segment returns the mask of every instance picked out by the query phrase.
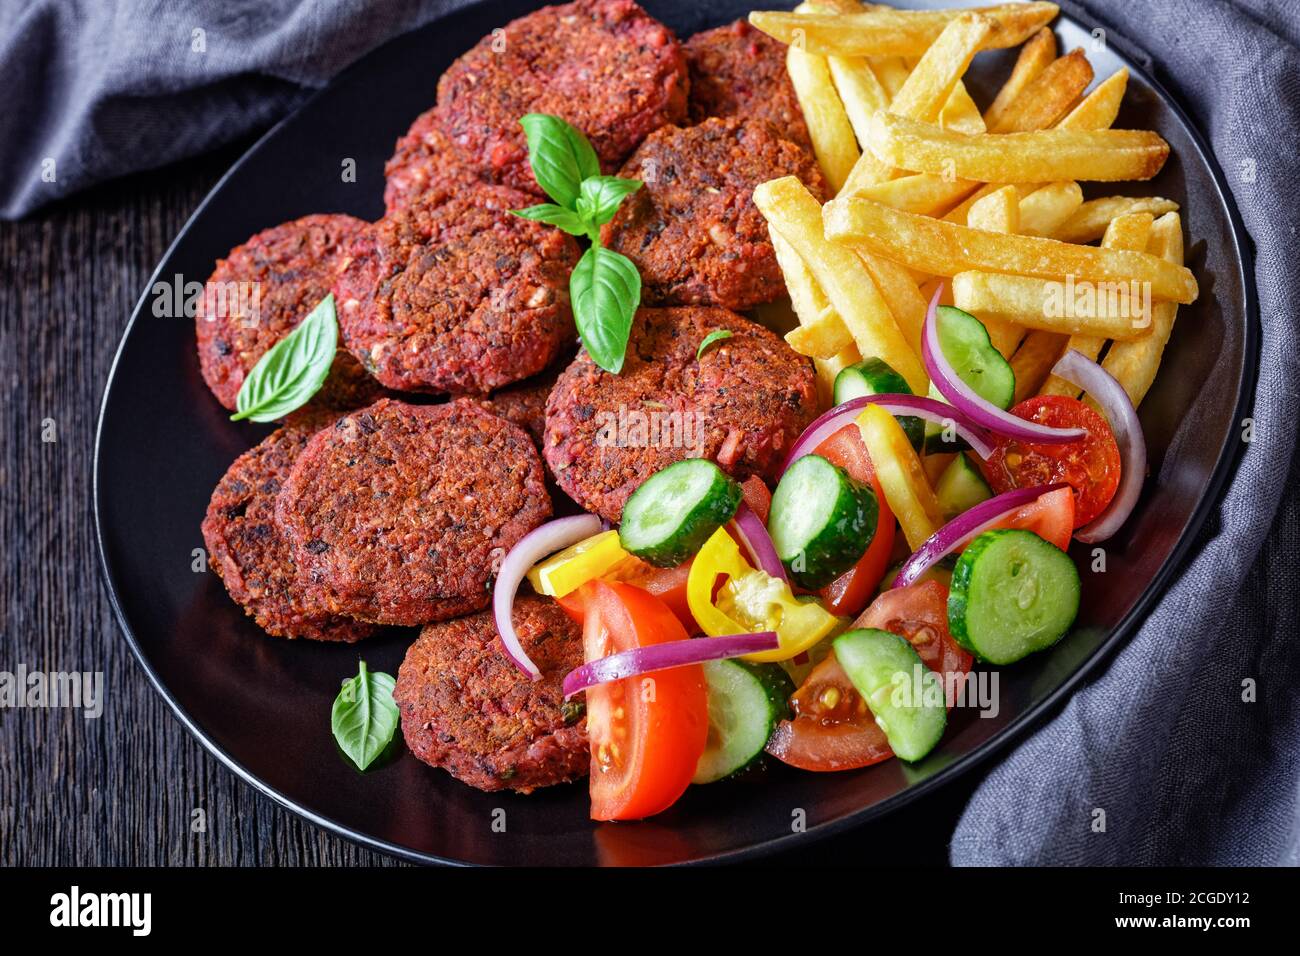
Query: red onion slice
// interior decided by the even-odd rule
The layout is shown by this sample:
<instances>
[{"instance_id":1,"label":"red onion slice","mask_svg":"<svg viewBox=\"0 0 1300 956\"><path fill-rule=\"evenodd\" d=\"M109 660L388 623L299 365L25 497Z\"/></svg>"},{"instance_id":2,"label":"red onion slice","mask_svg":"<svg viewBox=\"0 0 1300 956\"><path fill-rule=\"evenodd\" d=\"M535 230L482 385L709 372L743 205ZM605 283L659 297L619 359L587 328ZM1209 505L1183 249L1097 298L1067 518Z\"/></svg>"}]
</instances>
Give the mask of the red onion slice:
<instances>
[{"instance_id":1,"label":"red onion slice","mask_svg":"<svg viewBox=\"0 0 1300 956\"><path fill-rule=\"evenodd\" d=\"M1087 392L1101 407L1116 439L1121 454L1121 478L1115 495L1102 513L1090 523L1076 530L1073 537L1090 544L1107 540L1117 532L1134 510L1144 484L1147 467L1147 452L1144 437L1135 407L1123 386L1098 364L1074 349L1069 349L1053 368L1052 373Z\"/></svg>"},{"instance_id":2,"label":"red onion slice","mask_svg":"<svg viewBox=\"0 0 1300 956\"><path fill-rule=\"evenodd\" d=\"M506 656L533 681L540 679L541 673L523 649L513 624L512 609L517 590L529 570L541 559L600 532L602 520L596 515L585 514L554 520L540 526L521 538L505 557L497 574L493 597L493 608L495 621Z\"/></svg>"},{"instance_id":3,"label":"red onion slice","mask_svg":"<svg viewBox=\"0 0 1300 956\"><path fill-rule=\"evenodd\" d=\"M788 582L788 577L768 532L761 519L742 501L730 526L748 552L755 567L775 578Z\"/></svg>"},{"instance_id":4,"label":"red onion slice","mask_svg":"<svg viewBox=\"0 0 1300 956\"><path fill-rule=\"evenodd\" d=\"M1061 444L1079 440L1085 436L1084 430L1077 428L1054 428L1028 421L999 408L979 395L963 381L944 354L939 341L937 323L937 307L943 287L941 283L930 301L924 325L922 342L923 360L928 374L937 390L974 424L1006 437L1032 443L1045 444Z\"/></svg>"},{"instance_id":5,"label":"red onion slice","mask_svg":"<svg viewBox=\"0 0 1300 956\"><path fill-rule=\"evenodd\" d=\"M824 413L809 426L795 443L782 466L782 474L799 458L811 452L827 438L854 420L862 409L869 405L877 405L896 415L912 415L953 429L982 458L987 458L993 451L993 439L984 429L977 426L951 405L926 397L894 393L886 393L855 398L834 407Z\"/></svg>"},{"instance_id":6,"label":"red onion slice","mask_svg":"<svg viewBox=\"0 0 1300 956\"><path fill-rule=\"evenodd\" d=\"M1069 486L1061 482L1049 485L1016 489L997 496L972 507L943 526L921 545L903 565L892 584L894 588L904 587L914 582L927 570L942 559L984 532L995 526L1010 513L1036 500L1044 494Z\"/></svg>"},{"instance_id":7,"label":"red onion slice","mask_svg":"<svg viewBox=\"0 0 1300 956\"><path fill-rule=\"evenodd\" d=\"M671 668L773 650L780 646L777 632L766 631L747 634L681 640L635 648L583 664L565 676L562 687L565 699L588 687Z\"/></svg>"}]
</instances>

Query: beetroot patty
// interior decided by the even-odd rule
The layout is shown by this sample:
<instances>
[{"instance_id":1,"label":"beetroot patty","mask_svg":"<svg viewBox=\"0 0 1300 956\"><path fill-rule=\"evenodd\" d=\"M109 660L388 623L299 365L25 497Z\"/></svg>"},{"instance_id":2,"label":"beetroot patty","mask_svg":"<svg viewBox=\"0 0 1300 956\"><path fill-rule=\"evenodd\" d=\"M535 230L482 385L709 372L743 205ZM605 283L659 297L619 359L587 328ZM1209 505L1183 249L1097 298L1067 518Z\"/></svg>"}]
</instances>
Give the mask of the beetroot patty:
<instances>
[{"instance_id":1,"label":"beetroot patty","mask_svg":"<svg viewBox=\"0 0 1300 956\"><path fill-rule=\"evenodd\" d=\"M509 189L484 186L456 196L446 192L426 193L416 203L382 219L357 239L335 287L344 344L381 383L393 389L482 394L542 371L574 338L568 294L568 276L579 255L574 239L555 228L511 215L508 210L532 204L527 196Z\"/></svg>"},{"instance_id":2,"label":"beetroot patty","mask_svg":"<svg viewBox=\"0 0 1300 956\"><path fill-rule=\"evenodd\" d=\"M350 215L310 215L260 232L218 261L195 311L200 371L211 390L225 408L235 409L237 395L245 377L264 353L299 324L330 291L348 246L368 225ZM368 393L348 391L372 402L378 395L378 389L346 354L336 361L335 373L372 391ZM328 400L328 389L320 404L339 407Z\"/></svg>"},{"instance_id":3,"label":"beetroot patty","mask_svg":"<svg viewBox=\"0 0 1300 956\"><path fill-rule=\"evenodd\" d=\"M322 599L332 610L375 623L413 625L442 620L486 607L490 597L490 581L508 549L551 514L540 458L525 431L468 400L435 406L413 406L386 399L339 419L333 426L315 435L292 469L276 504L276 523L291 545L301 584L322 591Z\"/></svg>"},{"instance_id":4,"label":"beetroot patty","mask_svg":"<svg viewBox=\"0 0 1300 956\"><path fill-rule=\"evenodd\" d=\"M539 193L528 161L526 140L518 119L529 113L546 113L560 116L586 134L606 170L614 170L646 135L663 125L682 121L686 115L688 76L682 48L671 31L630 0L580 0L574 3L544 8L508 24L503 31L486 37L449 67L438 84L438 107L443 128L469 165L480 167L497 182Z\"/></svg>"},{"instance_id":5,"label":"beetroot patty","mask_svg":"<svg viewBox=\"0 0 1300 956\"><path fill-rule=\"evenodd\" d=\"M482 182L481 171L465 164L440 126L436 107L420 115L396 145L394 154L385 165L386 183L384 197L386 210L390 213L410 205L427 193L474 188Z\"/></svg>"},{"instance_id":6,"label":"beetroot patty","mask_svg":"<svg viewBox=\"0 0 1300 956\"><path fill-rule=\"evenodd\" d=\"M811 143L807 126L786 69L786 46L740 20L729 25L696 34L685 42L690 78L689 114L691 123L699 123L710 117L735 117L767 121L784 137L811 153Z\"/></svg>"},{"instance_id":7,"label":"beetroot patty","mask_svg":"<svg viewBox=\"0 0 1300 956\"><path fill-rule=\"evenodd\" d=\"M291 550L274 523L275 499L292 466L313 433L331 419L303 417L298 424L280 428L233 462L214 491L201 528L212 566L233 598L267 632L275 636L330 641L353 642L371 635L375 627L336 614L318 598L316 589L300 589Z\"/></svg>"},{"instance_id":8,"label":"beetroot patty","mask_svg":"<svg viewBox=\"0 0 1300 956\"><path fill-rule=\"evenodd\" d=\"M665 127L650 136L622 169L622 176L642 179L646 185L624 201L614 219L601 230L607 246L629 257L639 268L643 283L643 301L650 305L719 305L740 311L787 295L783 277L772 247L766 221L752 201L752 189L763 182L789 175L798 176L820 199L826 187L812 157L775 133L769 123L734 119L712 119L692 128Z\"/></svg>"},{"instance_id":9,"label":"beetroot patty","mask_svg":"<svg viewBox=\"0 0 1300 956\"><path fill-rule=\"evenodd\" d=\"M412 754L429 765L444 768L460 781L486 791L509 789L524 792L585 776L589 768L589 753L581 701L565 704L561 686L564 675L584 662L580 628L549 597L521 596L514 605L513 620L524 649L543 674L541 680L533 682L504 655L491 612L427 626L408 651L398 673L394 697L400 709L403 733Z\"/></svg>"},{"instance_id":10,"label":"beetroot patty","mask_svg":"<svg viewBox=\"0 0 1300 956\"><path fill-rule=\"evenodd\" d=\"M623 371L615 376L599 368L583 351L560 377L548 400L544 454L560 487L581 505L616 523L627 498L644 480L671 463L693 457L709 457L738 480L755 474L771 482L787 451L816 413L815 379L811 365L771 331L720 307L641 309L636 316ZM712 345L698 361L696 349L710 331L728 329L733 335Z\"/></svg>"}]
</instances>

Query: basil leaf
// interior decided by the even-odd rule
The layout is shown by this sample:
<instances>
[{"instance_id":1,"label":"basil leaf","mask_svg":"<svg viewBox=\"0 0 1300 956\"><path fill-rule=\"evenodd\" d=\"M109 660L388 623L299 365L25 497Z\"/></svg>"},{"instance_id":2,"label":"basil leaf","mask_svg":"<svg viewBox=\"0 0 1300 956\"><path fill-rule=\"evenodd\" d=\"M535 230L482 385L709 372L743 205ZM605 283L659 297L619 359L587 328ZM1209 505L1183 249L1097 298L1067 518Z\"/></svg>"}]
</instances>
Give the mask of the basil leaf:
<instances>
[{"instance_id":1,"label":"basil leaf","mask_svg":"<svg viewBox=\"0 0 1300 956\"><path fill-rule=\"evenodd\" d=\"M336 355L338 331L333 294L329 293L300 324L262 356L245 378L237 395L235 421L246 419L261 422L274 421L306 404L323 385Z\"/></svg>"},{"instance_id":2,"label":"basil leaf","mask_svg":"<svg viewBox=\"0 0 1300 956\"><path fill-rule=\"evenodd\" d=\"M560 118L549 114L530 113L520 119L528 143L530 164L538 183L552 200L569 210L575 208L583 180L601 173L599 162L591 145L581 132Z\"/></svg>"},{"instance_id":3,"label":"basil leaf","mask_svg":"<svg viewBox=\"0 0 1300 956\"><path fill-rule=\"evenodd\" d=\"M722 329L717 329L707 334L700 344L697 349L697 362L709 347L709 346L716 342L731 338L733 334L732 330Z\"/></svg>"},{"instance_id":4,"label":"basil leaf","mask_svg":"<svg viewBox=\"0 0 1300 956\"><path fill-rule=\"evenodd\" d=\"M614 216L623 198L637 191L643 184L640 180L619 178L614 176L595 176L583 180L576 206L576 213L596 227L607 224Z\"/></svg>"},{"instance_id":5,"label":"basil leaf","mask_svg":"<svg viewBox=\"0 0 1300 956\"><path fill-rule=\"evenodd\" d=\"M588 353L601 368L616 374L622 370L633 318L641 298L641 278L635 265L623 255L596 244L587 249L570 276L570 292L577 331Z\"/></svg>"},{"instance_id":6,"label":"basil leaf","mask_svg":"<svg viewBox=\"0 0 1300 956\"><path fill-rule=\"evenodd\" d=\"M586 222L578 213L556 204L545 203L510 212L515 215L525 219L546 223L557 227L573 236L583 236L588 234L589 228Z\"/></svg>"},{"instance_id":7,"label":"basil leaf","mask_svg":"<svg viewBox=\"0 0 1300 956\"><path fill-rule=\"evenodd\" d=\"M395 685L394 677L382 672L370 673L363 659L359 664L359 675L345 681L332 706L331 725L335 741L360 770L364 770L382 753L391 741L399 722L399 712L392 695Z\"/></svg>"}]
</instances>

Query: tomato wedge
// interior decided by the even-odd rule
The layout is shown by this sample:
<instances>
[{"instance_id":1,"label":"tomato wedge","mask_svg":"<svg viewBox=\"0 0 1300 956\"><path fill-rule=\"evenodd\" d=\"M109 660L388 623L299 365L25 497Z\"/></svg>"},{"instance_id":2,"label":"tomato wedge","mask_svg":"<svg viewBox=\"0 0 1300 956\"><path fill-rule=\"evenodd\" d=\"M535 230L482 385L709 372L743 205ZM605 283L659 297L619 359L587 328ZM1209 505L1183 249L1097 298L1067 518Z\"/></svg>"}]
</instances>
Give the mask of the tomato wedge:
<instances>
[{"instance_id":1,"label":"tomato wedge","mask_svg":"<svg viewBox=\"0 0 1300 956\"><path fill-rule=\"evenodd\" d=\"M1017 488L1065 482L1074 489L1075 505L1073 520L1075 529L1089 523L1103 511L1116 493L1121 473L1121 459L1115 438L1104 418L1082 402L1068 396L1045 395L1028 398L1010 409L1011 413L1023 419L1054 427L1075 427L1084 429L1087 435L1079 441L1063 444L1043 445L1002 438L981 468L995 492L1002 493Z\"/></svg>"},{"instance_id":2,"label":"tomato wedge","mask_svg":"<svg viewBox=\"0 0 1300 956\"><path fill-rule=\"evenodd\" d=\"M997 524L996 528L1017 528L1031 531L1063 550L1068 550L1075 524L1075 496L1072 488L1061 488L1043 495L1009 515Z\"/></svg>"},{"instance_id":3,"label":"tomato wedge","mask_svg":"<svg viewBox=\"0 0 1300 956\"><path fill-rule=\"evenodd\" d=\"M592 755L590 782L592 820L630 820L652 816L671 806L688 787L706 743L708 728L706 686L701 666L689 665L586 689L587 730ZM683 627L667 605L641 588L625 583L594 580L583 585L578 592L584 605L584 655L587 662L624 650L688 638Z\"/></svg>"},{"instance_id":4,"label":"tomato wedge","mask_svg":"<svg viewBox=\"0 0 1300 956\"><path fill-rule=\"evenodd\" d=\"M924 663L943 677L950 709L954 703L953 696L958 683L949 676L964 676L973 666L973 656L958 644L949 633L947 612L948 588L938 581L926 580L882 593L854 624L853 628L877 628L901 635L911 643Z\"/></svg>"},{"instance_id":5,"label":"tomato wedge","mask_svg":"<svg viewBox=\"0 0 1300 956\"><path fill-rule=\"evenodd\" d=\"M807 771L830 772L861 768L886 760L893 755L887 740L861 696L854 687L832 652L816 666L790 700L794 718L780 721L766 747L768 752L787 764Z\"/></svg>"},{"instance_id":6,"label":"tomato wedge","mask_svg":"<svg viewBox=\"0 0 1300 956\"><path fill-rule=\"evenodd\" d=\"M843 469L856 480L869 482L875 492L879 508L879 513L876 533L863 556L857 564L819 592L819 596L829 611L837 615L854 615L863 609L879 585L889 564L895 537L895 520L876 477L874 468L857 424L850 424L834 433L817 446L815 452Z\"/></svg>"}]
</instances>

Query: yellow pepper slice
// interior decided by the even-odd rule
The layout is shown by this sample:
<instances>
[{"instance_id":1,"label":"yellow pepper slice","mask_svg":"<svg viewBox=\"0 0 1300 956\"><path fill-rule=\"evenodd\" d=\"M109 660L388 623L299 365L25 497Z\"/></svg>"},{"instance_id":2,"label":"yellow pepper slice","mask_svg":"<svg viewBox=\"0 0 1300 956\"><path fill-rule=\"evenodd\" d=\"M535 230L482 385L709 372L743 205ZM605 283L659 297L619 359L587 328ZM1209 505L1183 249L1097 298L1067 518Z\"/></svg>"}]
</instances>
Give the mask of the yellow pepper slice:
<instances>
[{"instance_id":1,"label":"yellow pepper slice","mask_svg":"<svg viewBox=\"0 0 1300 956\"><path fill-rule=\"evenodd\" d=\"M707 636L721 636L768 630L777 631L780 646L774 650L745 655L745 659L758 662L788 660L807 650L842 626L842 622L815 601L802 602L796 599L787 583L751 566L742 556L739 546L721 527L707 541L693 561L687 583L687 596L691 613ZM715 600L713 594L717 579L725 576L727 580Z\"/></svg>"},{"instance_id":2,"label":"yellow pepper slice","mask_svg":"<svg viewBox=\"0 0 1300 956\"><path fill-rule=\"evenodd\" d=\"M923 465L894 416L877 405L868 405L856 420L876 472L877 478L890 508L898 520L910 548L914 551L944 524L937 498L928 481Z\"/></svg>"},{"instance_id":3,"label":"yellow pepper slice","mask_svg":"<svg viewBox=\"0 0 1300 956\"><path fill-rule=\"evenodd\" d=\"M631 555L621 547L617 530L609 530L580 541L535 565L526 575L537 593L561 598L588 581L604 576Z\"/></svg>"}]
</instances>

